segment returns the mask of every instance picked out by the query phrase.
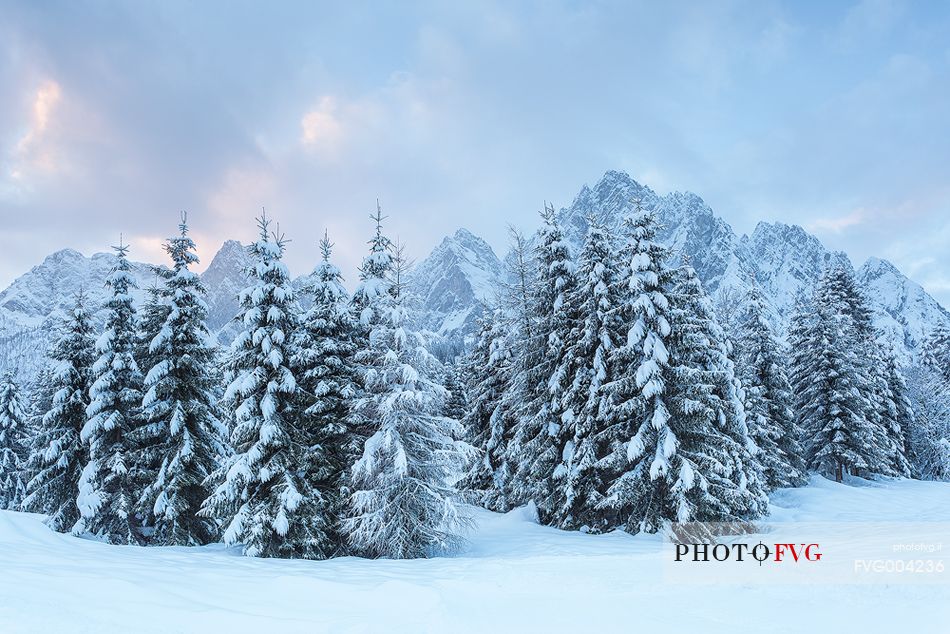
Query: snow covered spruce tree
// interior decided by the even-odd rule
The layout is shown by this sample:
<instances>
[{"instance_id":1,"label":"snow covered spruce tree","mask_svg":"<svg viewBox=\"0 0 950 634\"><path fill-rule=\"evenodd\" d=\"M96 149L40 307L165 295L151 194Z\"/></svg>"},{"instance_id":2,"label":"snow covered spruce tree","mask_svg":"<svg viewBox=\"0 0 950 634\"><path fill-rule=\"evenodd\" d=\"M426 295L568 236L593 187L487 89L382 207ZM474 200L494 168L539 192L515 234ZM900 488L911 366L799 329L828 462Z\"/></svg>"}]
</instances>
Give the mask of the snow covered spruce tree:
<instances>
[{"instance_id":1,"label":"snow covered spruce tree","mask_svg":"<svg viewBox=\"0 0 950 634\"><path fill-rule=\"evenodd\" d=\"M576 314L567 299L575 289L575 269L570 247L557 220L553 207L546 206L542 216L544 224L541 230L536 256L537 276L531 305L535 315L532 337L525 350L531 357L526 360L522 378L524 393L508 461L517 466L510 499L516 503L534 502L544 523L551 521L555 503L553 475L568 439L573 438L573 430L561 420L561 397L566 387L567 376L560 371Z\"/></svg>"},{"instance_id":2,"label":"snow covered spruce tree","mask_svg":"<svg viewBox=\"0 0 950 634\"><path fill-rule=\"evenodd\" d=\"M134 358L136 323L131 291L135 286L127 256L129 246L121 244L115 248L117 255L116 264L106 282L113 293L106 305L108 312L104 331L98 339L95 348L98 355L91 372L90 401L86 411L87 419L79 438L88 446L88 461L81 474L77 499L80 517L73 529L76 534L87 532L116 544L141 543L140 523L134 512L137 498L136 482L139 476L133 470L137 449L134 439L141 425L140 414L142 377Z\"/></svg>"},{"instance_id":3,"label":"snow covered spruce tree","mask_svg":"<svg viewBox=\"0 0 950 634\"><path fill-rule=\"evenodd\" d=\"M471 442L488 452L485 457L491 464L492 478L481 480L486 486L490 481L495 490L484 488L485 496L482 503L493 510L506 511L523 502L515 476L521 449L517 443L522 439L516 435L522 420L530 409L527 405L538 387L536 383L529 383L545 351L545 340L537 327L533 301L536 297L538 268L535 255L527 239L519 230L509 227L511 254L505 261L508 282L501 283L499 290L500 308L493 313L490 339L484 351L497 361L484 369L494 376L486 375L485 380L496 383L501 393L496 404L491 405L490 419L483 416L466 420L467 429L486 441L493 439L491 447L470 435ZM481 379L477 367L472 369L467 380L471 386ZM467 478L465 486L480 489ZM476 411L470 408L470 415L476 415Z\"/></svg>"},{"instance_id":4,"label":"snow covered spruce tree","mask_svg":"<svg viewBox=\"0 0 950 634\"><path fill-rule=\"evenodd\" d=\"M908 468L897 410L886 376L886 361L877 348L870 313L858 291L852 275L844 266L835 266L826 271L815 292L815 313L802 333L793 327L793 343L802 347L793 358L794 375L799 383L800 415L803 419L807 438L806 447L810 467L840 480L845 473L857 475L908 475Z\"/></svg>"},{"instance_id":5,"label":"snow covered spruce tree","mask_svg":"<svg viewBox=\"0 0 950 634\"><path fill-rule=\"evenodd\" d=\"M48 515L47 525L59 532L69 532L80 518L76 503L81 472L87 461L87 446L80 441L80 433L86 421L86 412L89 402L90 374L95 357L93 333L87 309L87 298L80 292L77 296L71 315L64 325L64 332L53 349L51 355L55 365L50 376L53 391L50 409L42 414L31 449L30 470L33 474L27 486L27 496L23 503L24 509Z\"/></svg>"},{"instance_id":6,"label":"snow covered spruce tree","mask_svg":"<svg viewBox=\"0 0 950 634\"><path fill-rule=\"evenodd\" d=\"M506 453L511 431L501 406L513 368L513 361L501 310L496 310L480 320L478 334L473 348L464 361L464 374L470 399L467 410L462 420L467 442L478 451L459 486L471 502L501 513L510 509L505 497L511 472Z\"/></svg>"},{"instance_id":7,"label":"snow covered spruce tree","mask_svg":"<svg viewBox=\"0 0 950 634\"><path fill-rule=\"evenodd\" d=\"M322 260L311 276L311 282L303 291L312 295L313 303L301 320L295 336L295 349L291 362L298 384L299 426L303 442L310 448L301 455L297 470L320 495L313 500L311 521L321 540L313 546L321 556L328 557L342 552L342 539L339 533L339 522L345 510L345 472L363 449L351 429L350 403L357 393L358 378L355 365L355 324L349 309L348 296L342 285L342 274L330 260L332 246L326 234L320 244Z\"/></svg>"},{"instance_id":8,"label":"snow covered spruce tree","mask_svg":"<svg viewBox=\"0 0 950 634\"><path fill-rule=\"evenodd\" d=\"M940 373L931 365L924 363L910 369L907 385L907 398L914 414L914 421L909 434L909 454L913 460L913 471L915 476L925 480L950 481L950 386Z\"/></svg>"},{"instance_id":9,"label":"snow covered spruce tree","mask_svg":"<svg viewBox=\"0 0 950 634\"><path fill-rule=\"evenodd\" d=\"M748 437L732 365L726 356L725 336L711 320L711 310L692 269L675 271L666 264L670 254L655 241L656 215L639 208L624 224L625 244L621 253L619 317L627 327L626 338L611 356L616 374L606 386L611 399L612 416L605 434L610 451L602 462L610 474L603 507L609 525L632 531L657 532L666 522L748 520L760 514L764 499L752 455L754 447Z\"/></svg>"},{"instance_id":10,"label":"snow covered spruce tree","mask_svg":"<svg viewBox=\"0 0 950 634\"><path fill-rule=\"evenodd\" d=\"M604 385L611 380L610 356L621 338L616 308L619 303L614 276L614 264L610 241L605 228L594 215L589 215L587 236L578 262L577 283L566 298L566 303L578 312L564 343L566 347L555 373L555 381L566 388L559 395L558 406L565 439L558 466L554 470L555 491L552 522L563 528L578 529L600 532L609 528L598 508L603 496L602 474L597 464L603 453L604 434L610 414L610 403Z\"/></svg>"},{"instance_id":11,"label":"snow covered spruce tree","mask_svg":"<svg viewBox=\"0 0 950 634\"><path fill-rule=\"evenodd\" d=\"M390 239L383 234L382 223L384 218L378 200L376 214L371 217L376 224L374 237L370 241L370 254L364 258L360 271L360 282L355 291L351 301L353 310L356 317L361 336L365 339L375 323L383 318L380 312L385 301L384 295L390 292L389 276L392 268L392 253L393 245Z\"/></svg>"},{"instance_id":12,"label":"snow covered spruce tree","mask_svg":"<svg viewBox=\"0 0 950 634\"><path fill-rule=\"evenodd\" d=\"M443 414L447 417L462 422L468 407L467 397L464 385L459 378L457 369L453 363L446 363L444 373L444 386L448 393L444 408Z\"/></svg>"},{"instance_id":13,"label":"snow covered spruce tree","mask_svg":"<svg viewBox=\"0 0 950 634\"><path fill-rule=\"evenodd\" d=\"M297 406L298 386L290 364L296 352L293 342L299 316L288 270L282 261L287 239L270 229L270 222L263 214L258 221L259 239L248 248L256 261L251 271L252 285L240 293L243 329L232 345L229 372L230 381L224 396L224 406L232 410L236 426L230 436L235 453L211 478L219 483L205 504L202 514L220 519L225 523L224 540L226 544L242 544L246 556L325 559L331 552L325 525L320 515L324 507L323 497L305 469L313 438Z\"/></svg>"},{"instance_id":14,"label":"snow covered spruce tree","mask_svg":"<svg viewBox=\"0 0 950 634\"><path fill-rule=\"evenodd\" d=\"M937 372L942 376L945 381L950 382L950 330L942 324L936 324L925 340L922 347L922 354L925 364Z\"/></svg>"},{"instance_id":15,"label":"snow covered spruce tree","mask_svg":"<svg viewBox=\"0 0 950 634\"><path fill-rule=\"evenodd\" d=\"M25 437L27 417L20 391L12 372L7 372L0 380L0 509L18 510L25 494L24 469L26 456Z\"/></svg>"},{"instance_id":16,"label":"snow covered spruce tree","mask_svg":"<svg viewBox=\"0 0 950 634\"><path fill-rule=\"evenodd\" d=\"M727 336L715 319L711 301L706 294L693 268L687 263L674 271L675 284L669 296L673 307L669 351L673 360L676 380L671 389L671 417L678 425L677 435L685 439L680 445L691 454L691 461L699 467L700 489L695 492L695 518L703 521L732 522L754 519L766 513L768 501L758 459L760 451L749 432L742 400L740 384L728 352Z\"/></svg>"},{"instance_id":17,"label":"snow covered spruce tree","mask_svg":"<svg viewBox=\"0 0 950 634\"><path fill-rule=\"evenodd\" d=\"M791 389L785 369L787 363L766 319L764 301L754 281L746 297L744 313L739 321L737 341L738 361L745 398L744 402L749 433L759 449L757 458L762 467L766 486L770 489L803 485L806 479L802 448L800 444L801 432L796 423L793 411Z\"/></svg>"},{"instance_id":18,"label":"snow covered spruce tree","mask_svg":"<svg viewBox=\"0 0 950 634\"><path fill-rule=\"evenodd\" d=\"M463 463L464 456L453 436L454 422L440 415L447 392L435 378L439 370L438 361L426 351L421 338L409 329L409 315L405 303L405 260L398 248L391 254L388 287L377 293L372 309L377 318L373 320L367 346L358 351L357 358L363 372L363 392L354 407L363 420L374 422L375 430L366 441L362 455L352 467L351 480L354 491L350 499L350 512L342 524L349 542L355 552L372 557L410 558L427 557L437 552L456 549L463 540L461 533L467 522L456 506L456 491L447 484L448 477Z\"/></svg>"},{"instance_id":19,"label":"snow covered spruce tree","mask_svg":"<svg viewBox=\"0 0 950 634\"><path fill-rule=\"evenodd\" d=\"M801 407L800 411L805 427L805 447L808 467L841 481L845 473L871 469L871 465L879 459L874 424L864 416L870 407L858 386L857 373L861 365L854 348L853 325L831 300L826 289L819 286L814 303L816 314L805 336L793 344L801 346L795 361L802 364L795 373L804 379L799 396Z\"/></svg>"},{"instance_id":20,"label":"snow covered spruce tree","mask_svg":"<svg viewBox=\"0 0 950 634\"><path fill-rule=\"evenodd\" d=\"M152 362L144 381L146 391L142 402L146 451L152 458L144 462L157 465L157 471L144 474L147 479L140 499L146 510L154 518L149 542L159 545L201 545L214 540L217 528L213 520L198 515L201 505L210 493L206 480L227 452L226 431L218 419L212 390L215 353L205 321L207 308L202 297L205 290L198 276L189 268L198 262L193 241L188 235L187 219L183 213L178 236L169 238L164 247L173 261L173 269L165 279L164 296L167 302L164 321L147 348Z\"/></svg>"},{"instance_id":21,"label":"snow covered spruce tree","mask_svg":"<svg viewBox=\"0 0 950 634\"><path fill-rule=\"evenodd\" d=\"M608 471L605 498L602 503L608 525L632 531L656 531L665 517L692 519L684 500L678 499L687 487L681 484L674 490L679 473L671 473L670 461L676 454L677 440L669 426L668 389L674 379L668 347L671 334L671 306L666 294L673 282L671 272L664 262L670 257L666 249L654 241L657 225L654 213L637 205L637 210L623 221L623 238L617 282L620 289L617 316L627 331L610 357L616 373L606 385L611 405L611 418L604 435L608 445L603 467Z\"/></svg>"}]
</instances>

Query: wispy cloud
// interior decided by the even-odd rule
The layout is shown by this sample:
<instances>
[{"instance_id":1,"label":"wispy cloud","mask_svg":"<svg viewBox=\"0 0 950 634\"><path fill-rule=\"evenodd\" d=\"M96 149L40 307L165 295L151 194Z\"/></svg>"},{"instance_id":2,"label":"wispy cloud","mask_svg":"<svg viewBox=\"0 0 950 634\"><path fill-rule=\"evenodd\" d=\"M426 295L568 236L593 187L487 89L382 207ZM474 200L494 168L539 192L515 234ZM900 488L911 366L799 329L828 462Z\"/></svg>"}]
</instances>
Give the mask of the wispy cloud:
<instances>
[{"instance_id":1,"label":"wispy cloud","mask_svg":"<svg viewBox=\"0 0 950 634\"><path fill-rule=\"evenodd\" d=\"M845 215L836 217L827 217L815 219L807 224L807 228L811 231L818 232L832 232L839 233L845 231L846 229L860 225L866 220L868 213L862 209L857 209Z\"/></svg>"}]
</instances>

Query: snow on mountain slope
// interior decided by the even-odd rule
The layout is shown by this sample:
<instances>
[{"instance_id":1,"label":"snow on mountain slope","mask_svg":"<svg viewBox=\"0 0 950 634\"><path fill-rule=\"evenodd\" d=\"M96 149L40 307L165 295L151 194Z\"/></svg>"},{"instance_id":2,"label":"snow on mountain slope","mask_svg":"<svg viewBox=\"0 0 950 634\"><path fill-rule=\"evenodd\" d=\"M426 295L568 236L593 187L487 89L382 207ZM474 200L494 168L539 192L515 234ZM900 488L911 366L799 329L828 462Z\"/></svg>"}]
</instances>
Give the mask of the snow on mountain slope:
<instances>
[{"instance_id":1,"label":"snow on mountain slope","mask_svg":"<svg viewBox=\"0 0 950 634\"><path fill-rule=\"evenodd\" d=\"M220 343L230 343L237 334L237 324L231 322L241 308L238 301L239 294L248 284L247 271L252 262L246 247L236 240L226 240L207 268L201 275L201 279L207 290L206 301L209 310L208 317L208 328L213 333L217 333Z\"/></svg>"},{"instance_id":2,"label":"snow on mountain slope","mask_svg":"<svg viewBox=\"0 0 950 634\"><path fill-rule=\"evenodd\" d=\"M56 332L64 316L72 307L77 292L83 290L90 312L100 318L97 313L110 295L104 281L117 260L112 253L97 253L88 258L73 249L63 249L48 256L39 264L17 279L6 289L0 293L0 371L13 370L21 381L29 383L45 362L48 349L56 340ZM132 274L140 288L132 293L137 302L145 297L145 289L157 281L152 265L132 262Z\"/></svg>"},{"instance_id":3,"label":"snow on mountain slope","mask_svg":"<svg viewBox=\"0 0 950 634\"><path fill-rule=\"evenodd\" d=\"M65 314L71 309L78 291L84 291L90 310L98 319L102 319L101 308L110 297L105 281L117 259L112 253L96 253L89 258L72 249L64 249L47 256L43 262L15 280L9 287L0 293L0 372L13 368L22 382L29 382L45 363L47 350L57 337L57 331ZM245 250L238 242L228 241L222 247L202 277L208 289L209 325L213 333L220 330L219 339L229 341L234 337L227 332L228 321L237 313L237 293L245 284L244 268L248 262ZM134 300L139 304L147 297L146 289L159 283L153 265L132 261L132 274L139 288L133 291Z\"/></svg>"},{"instance_id":4,"label":"snow on mountain slope","mask_svg":"<svg viewBox=\"0 0 950 634\"><path fill-rule=\"evenodd\" d=\"M812 288L830 262L850 262L844 253L829 251L819 240L798 226L779 223L760 223L750 236L740 236L696 194L676 192L661 196L622 172L610 171L595 186L584 185L570 206L558 212L568 238L578 251L586 233L588 214L594 214L618 235L621 221L634 207L634 200L657 211L661 226L658 239L689 259L710 294L729 287L745 292L753 278L761 286L769 308L769 317L780 336L784 334L797 293ZM52 329L81 286L94 304L106 300L104 280L115 259L111 254L97 254L89 258L67 249L52 254L0 294L0 370L15 367L25 379L35 374L54 335ZM444 346L450 356L456 353L465 337L473 332L477 317L493 302L495 287L505 274L502 263L487 243L467 230L461 229L446 238L411 272L410 286L419 303L418 325L435 333L432 346ZM919 286L904 276L891 264L872 258L857 273L871 304L877 325L904 357L912 357L929 331L940 322L950 327L950 314ZM238 311L237 294L246 285L247 250L238 242L229 240L221 247L202 276L208 290L209 326L223 345L229 343L237 333L232 318ZM134 264L134 273L142 289L155 282L148 264ZM293 281L298 289L305 283L307 275ZM308 298L301 293L301 304L307 306Z\"/></svg>"},{"instance_id":5,"label":"snow on mountain slope","mask_svg":"<svg viewBox=\"0 0 950 634\"><path fill-rule=\"evenodd\" d=\"M410 287L419 302L418 324L422 327L442 335L448 334L467 335L474 331L475 321L493 301L498 282L502 277L502 264L490 246L483 240L465 229L458 229L453 236L447 236L424 260L414 267L410 280Z\"/></svg>"},{"instance_id":6,"label":"snow on mountain slope","mask_svg":"<svg viewBox=\"0 0 950 634\"><path fill-rule=\"evenodd\" d=\"M593 214L618 233L622 219L634 209L636 199L645 208L656 209L661 226L657 238L677 254L688 256L708 292L714 295L720 288L733 287L744 294L753 279L759 284L768 304L770 319L780 336L784 336L797 294L802 290L810 291L830 263L851 263L844 253L830 251L816 238L798 226L779 223L759 223L752 235L740 237L695 194L675 192L660 196L622 172L608 171L594 187L584 186L571 205L559 211L559 219L564 223L566 235L578 250L587 231L586 215ZM935 300L891 265L873 259L857 274L875 314L876 324L898 348L903 357L912 357L923 339L935 324L943 323L950 327L950 316Z\"/></svg>"},{"instance_id":7,"label":"snow on mountain slope","mask_svg":"<svg viewBox=\"0 0 950 634\"><path fill-rule=\"evenodd\" d=\"M940 323L950 326L950 313L928 294L916 283L906 277L891 262L871 257L857 272L857 276L873 308L877 327L886 335L888 340L902 343L904 349L915 350L923 343L934 325Z\"/></svg>"},{"instance_id":8,"label":"snow on mountain slope","mask_svg":"<svg viewBox=\"0 0 950 634\"><path fill-rule=\"evenodd\" d=\"M568 533L533 523L523 508L504 515L472 508L477 525L465 550L455 556L410 560L342 558L320 561L248 558L220 545L193 548L116 546L50 532L35 515L0 510L0 631L5 632L246 632L385 632L394 633L543 632L703 632L707 634L833 632L944 634L950 618L950 571L926 574L875 574L858 572L854 563L871 559L947 561L947 551L895 553L894 544L945 543L950 513L950 484L909 480L839 484L815 476L807 487L777 491L772 498L772 531L740 537L746 544L819 543L822 561L774 565L741 564L745 582L717 578L728 563L674 563L673 548L654 535Z\"/></svg>"},{"instance_id":9,"label":"snow on mountain slope","mask_svg":"<svg viewBox=\"0 0 950 634\"><path fill-rule=\"evenodd\" d=\"M743 256L754 273L756 282L770 302L776 322L782 331L786 328L799 291L812 289L828 266L839 262L851 265L845 253L828 251L819 240L797 225L759 222L751 236L741 237L741 246L744 251Z\"/></svg>"}]
</instances>

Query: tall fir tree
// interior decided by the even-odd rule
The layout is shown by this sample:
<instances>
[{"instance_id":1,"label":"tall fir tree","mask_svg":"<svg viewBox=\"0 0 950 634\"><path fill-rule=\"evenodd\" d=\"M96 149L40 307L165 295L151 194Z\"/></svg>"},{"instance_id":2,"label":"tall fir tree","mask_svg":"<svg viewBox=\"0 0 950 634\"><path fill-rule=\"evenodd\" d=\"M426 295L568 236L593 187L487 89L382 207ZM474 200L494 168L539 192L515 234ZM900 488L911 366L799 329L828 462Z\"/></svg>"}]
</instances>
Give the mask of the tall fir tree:
<instances>
[{"instance_id":1,"label":"tall fir tree","mask_svg":"<svg viewBox=\"0 0 950 634\"><path fill-rule=\"evenodd\" d=\"M632 531L658 532L667 522L747 520L761 515L766 502L754 457L755 447L748 435L733 366L727 355L725 335L713 319L711 305L691 267L670 268L668 251L655 242L657 223L654 213L639 207L625 222L619 282L623 294L617 312L627 329L625 339L612 355L615 375L607 387L611 400L611 420L604 433L610 450L601 462L610 475L603 503L610 525Z\"/></svg>"},{"instance_id":2,"label":"tall fir tree","mask_svg":"<svg viewBox=\"0 0 950 634\"><path fill-rule=\"evenodd\" d=\"M450 362L445 365L443 384L448 394L445 402L443 414L447 417L457 421L462 421L468 408L468 401L465 388L458 376L458 371L454 363Z\"/></svg>"},{"instance_id":3,"label":"tall fir tree","mask_svg":"<svg viewBox=\"0 0 950 634\"><path fill-rule=\"evenodd\" d=\"M18 384L11 372L7 372L0 380L0 509L18 510L25 494L24 470L25 464L25 436L27 421L27 414Z\"/></svg>"},{"instance_id":4,"label":"tall fir tree","mask_svg":"<svg viewBox=\"0 0 950 634\"><path fill-rule=\"evenodd\" d=\"M603 432L607 429L610 406L606 385L612 378L610 357L621 338L620 327L615 310L619 303L614 276L614 261L610 240L605 227L591 214L587 219L589 228L578 263L577 283L566 298L566 303L576 309L577 317L565 342L566 347L555 374L565 387L558 404L566 439L559 464L552 475L555 481L554 523L563 528L574 529L579 528L599 532L610 528L598 509L603 497L603 475L597 465L604 452Z\"/></svg>"},{"instance_id":5,"label":"tall fir tree","mask_svg":"<svg viewBox=\"0 0 950 634\"><path fill-rule=\"evenodd\" d=\"M87 461L87 446L80 441L80 433L86 421L86 410L89 404L90 373L95 357L94 339L85 296L81 291L77 296L70 316L64 325L64 332L53 349L51 357L56 364L50 376L53 393L49 409L43 413L31 450L30 463L32 475L27 487L28 494L23 504L25 509L47 515L47 525L59 532L69 532L79 519L79 511L76 502L82 470Z\"/></svg>"},{"instance_id":6,"label":"tall fir tree","mask_svg":"<svg viewBox=\"0 0 950 634\"><path fill-rule=\"evenodd\" d=\"M298 468L307 461L305 455L311 448L309 432L301 428L303 423L297 407L297 382L290 363L296 351L293 344L299 318L297 305L288 269L282 261L287 239L270 229L270 222L263 214L258 221L259 238L248 248L255 261L252 270L252 285L241 292L243 330L232 344L229 372L230 381L224 396L224 406L232 411L236 425L230 436L235 453L212 477L219 483L206 502L202 513L222 520L225 524L223 537L226 544L242 544L246 556L296 558L320 558L325 546L325 531L315 518L322 507L320 494Z\"/></svg>"},{"instance_id":7,"label":"tall fir tree","mask_svg":"<svg viewBox=\"0 0 950 634\"><path fill-rule=\"evenodd\" d=\"M611 357L616 372L606 387L611 403L611 420L604 434L609 449L602 463L610 475L602 504L610 525L625 528L632 532L657 530L662 519L671 514L684 520L691 519L689 509L681 495L685 488L682 484L675 489L677 475L671 462L677 450L677 440L669 425L669 389L674 379L668 346L671 336L671 305L665 293L672 287L672 275L665 263L669 256L667 250L655 241L657 222L654 213L642 209L638 202L636 211L623 222L623 239L617 283L620 289L620 302L616 309L618 318L627 330Z\"/></svg>"},{"instance_id":8,"label":"tall fir tree","mask_svg":"<svg viewBox=\"0 0 950 634\"><path fill-rule=\"evenodd\" d=\"M811 383L826 381L825 390L839 390L834 383L842 380L841 389L827 405L842 407L846 418L833 423L834 409L825 409L814 403L806 404L806 422L811 425L812 444L808 451L813 460L819 452L837 456L832 462L838 462L843 470L855 475L908 475L909 469L903 450L903 441L895 403L886 376L886 360L879 350L869 308L859 290L850 269L842 264L828 268L816 290L816 318L811 340L819 349L830 344L837 349L824 355L811 354L812 361L804 360ZM823 356L829 376L815 375L815 356ZM817 438L813 432L819 428L824 429ZM837 442L835 430L843 431ZM816 394L806 389L806 394L813 398ZM827 443L837 443L837 448L827 447ZM834 472L837 479L840 470L835 466Z\"/></svg>"},{"instance_id":9,"label":"tall fir tree","mask_svg":"<svg viewBox=\"0 0 950 634\"><path fill-rule=\"evenodd\" d=\"M470 401L463 420L466 441L478 451L459 486L464 490L471 502L499 512L507 511L509 507L506 498L511 469L507 462L507 449L511 436L511 428L501 403L509 384L514 362L504 324L505 320L499 309L481 319L475 344L464 362L464 374Z\"/></svg>"},{"instance_id":10,"label":"tall fir tree","mask_svg":"<svg viewBox=\"0 0 950 634\"><path fill-rule=\"evenodd\" d=\"M792 394L785 368L787 364L780 346L766 320L764 300L758 286L753 282L746 298L744 311L737 328L737 354L744 394L747 423L751 437L759 449L758 460L762 467L766 486L770 489L803 485L806 479L803 452L800 444L801 432L796 423L792 407Z\"/></svg>"},{"instance_id":11,"label":"tall fir tree","mask_svg":"<svg viewBox=\"0 0 950 634\"><path fill-rule=\"evenodd\" d=\"M425 350L422 339L409 328L410 318L405 304L404 259L399 248L390 260L389 286L372 307L379 319L373 322L368 345L356 354L363 369L363 393L354 406L364 420L375 421L375 431L366 441L362 455L352 468L351 479L354 491L350 499L350 512L342 524L349 542L356 552L372 557L417 558L457 548L463 541L461 532L467 523L457 507L455 490L447 484L449 476L462 464L464 457L453 438L452 421L440 415L447 392L435 378L439 369L437 360Z\"/></svg>"},{"instance_id":12,"label":"tall fir tree","mask_svg":"<svg viewBox=\"0 0 950 634\"><path fill-rule=\"evenodd\" d=\"M303 440L310 448L302 455L298 470L318 495L309 504L313 514L313 557L329 557L342 552L342 538L339 533L339 524L345 511L346 469L354 463L362 448L351 429L350 403L357 393L357 375L354 358L356 325L349 310L348 298L339 269L330 262L332 246L326 233L320 244L322 261L315 269L305 290L313 299L313 303L301 320L295 339L296 343L292 364L299 386L298 397Z\"/></svg>"},{"instance_id":13,"label":"tall fir tree","mask_svg":"<svg viewBox=\"0 0 950 634\"><path fill-rule=\"evenodd\" d=\"M909 445L909 454L913 460L913 476L926 480L950 481L950 386L939 371L927 362L909 368L907 387L907 399L914 412L914 423L910 430L908 441Z\"/></svg>"},{"instance_id":14,"label":"tall fir tree","mask_svg":"<svg viewBox=\"0 0 950 634\"><path fill-rule=\"evenodd\" d=\"M950 328L943 324L934 324L931 331L922 342L921 350L924 363L937 372L945 381L950 382Z\"/></svg>"},{"instance_id":15,"label":"tall fir tree","mask_svg":"<svg viewBox=\"0 0 950 634\"><path fill-rule=\"evenodd\" d=\"M510 464L517 465L511 496L515 503L535 502L543 522L550 522L556 501L553 476L568 440L574 434L561 418L561 398L566 386L567 376L560 371L575 318L575 310L567 300L575 289L575 268L570 248L552 206L545 206L542 228L536 253L537 278L532 305L535 317L531 339L524 350L532 356L526 362L522 379L524 393L511 449Z\"/></svg>"},{"instance_id":16,"label":"tall fir tree","mask_svg":"<svg viewBox=\"0 0 950 634\"><path fill-rule=\"evenodd\" d=\"M134 512L137 495L134 462L137 449L134 438L140 426L140 414L142 377L134 358L136 315L131 291L136 287L127 257L129 247L120 243L115 249L117 256L116 264L106 282L112 293L106 305L108 312L104 331L95 346L98 357L92 367L87 420L80 433L80 439L88 446L88 461L81 474L77 499L80 517L72 530L78 534L87 532L116 544L133 544L142 542L140 523Z\"/></svg>"},{"instance_id":17,"label":"tall fir tree","mask_svg":"<svg viewBox=\"0 0 950 634\"><path fill-rule=\"evenodd\" d=\"M171 273L165 277L164 295L167 302L164 321L148 345L148 357L153 362L144 380L145 393L142 403L147 452L155 457L144 462L157 465L157 470L143 474L146 481L141 497L145 512L154 517L150 538L151 543L159 545L202 545L215 539L217 527L214 521L198 514L202 504L210 493L207 479L227 452L226 430L218 419L213 392L215 350L206 323L207 307L203 299L205 289L197 274L189 269L199 262L193 241L188 235L187 217L182 213L179 235L168 239L164 247L174 263Z\"/></svg>"},{"instance_id":18,"label":"tall fir tree","mask_svg":"<svg viewBox=\"0 0 950 634\"><path fill-rule=\"evenodd\" d=\"M805 445L808 467L841 481L844 474L870 470L878 458L877 431L866 415L870 407L859 385L858 373L862 364L855 347L854 325L835 300L835 291L827 281L827 276L817 290L814 302L815 314L808 328L794 344L800 346L796 371L802 382L799 388L800 412L805 428Z\"/></svg>"},{"instance_id":19,"label":"tall fir tree","mask_svg":"<svg viewBox=\"0 0 950 634\"><path fill-rule=\"evenodd\" d=\"M903 471L902 475L912 476L914 472L911 445L911 434L915 424L915 414L908 395L908 387L904 372L899 363L897 352L892 345L884 356L886 365L884 369L885 376L893 407L893 423L897 429L896 434L899 445L899 451L896 455L903 456L906 461L906 465L901 465L899 461L895 463L895 468Z\"/></svg>"},{"instance_id":20,"label":"tall fir tree","mask_svg":"<svg viewBox=\"0 0 950 634\"><path fill-rule=\"evenodd\" d=\"M383 319L382 308L386 301L385 295L391 292L391 284L389 278L392 269L393 249L392 241L383 233L382 224L384 217L377 199L377 208L375 214L371 216L375 223L375 235L369 242L371 251L364 259L360 268L360 282L354 292L352 299L353 310L363 337L367 337L374 325Z\"/></svg>"},{"instance_id":21,"label":"tall fir tree","mask_svg":"<svg viewBox=\"0 0 950 634\"><path fill-rule=\"evenodd\" d=\"M768 500L758 458L761 451L750 434L734 365L728 354L727 336L716 320L712 305L693 268L687 263L674 271L674 285L669 297L672 304L670 354L674 362L674 383L671 390L671 409L676 435L683 439L681 447L699 484L687 493L695 519L710 522L733 522L754 519L766 513Z\"/></svg>"}]
</instances>

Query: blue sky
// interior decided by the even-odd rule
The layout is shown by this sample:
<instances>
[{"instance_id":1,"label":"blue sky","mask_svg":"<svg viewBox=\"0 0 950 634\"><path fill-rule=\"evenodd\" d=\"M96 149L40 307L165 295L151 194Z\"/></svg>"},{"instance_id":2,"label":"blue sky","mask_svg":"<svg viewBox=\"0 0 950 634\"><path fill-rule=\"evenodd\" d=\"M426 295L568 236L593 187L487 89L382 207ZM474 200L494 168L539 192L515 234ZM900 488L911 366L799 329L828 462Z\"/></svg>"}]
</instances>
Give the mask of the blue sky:
<instances>
[{"instance_id":1,"label":"blue sky","mask_svg":"<svg viewBox=\"0 0 950 634\"><path fill-rule=\"evenodd\" d=\"M856 2L370 2L366 3L0 2L0 288L55 249L69 246L88 253L105 249L123 231L137 259L161 260L160 240L175 228L179 210L188 209L205 263L225 238L250 239L255 215L263 205L293 240L287 256L293 270L304 273L316 260L316 243L327 226L350 277L372 230L367 216L380 197L393 236L403 238L412 254L421 258L445 235L464 225L503 251L506 222L532 229L543 200L566 206L585 182L595 182L607 169L622 169L659 191L688 190L698 193L741 234L763 219L801 224L860 263L870 254L890 259L950 306L950 3L883 0Z\"/></svg>"}]
</instances>

